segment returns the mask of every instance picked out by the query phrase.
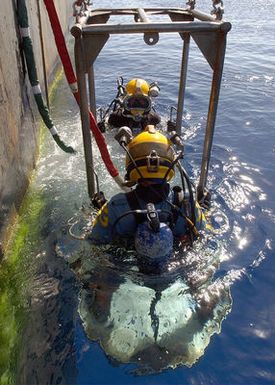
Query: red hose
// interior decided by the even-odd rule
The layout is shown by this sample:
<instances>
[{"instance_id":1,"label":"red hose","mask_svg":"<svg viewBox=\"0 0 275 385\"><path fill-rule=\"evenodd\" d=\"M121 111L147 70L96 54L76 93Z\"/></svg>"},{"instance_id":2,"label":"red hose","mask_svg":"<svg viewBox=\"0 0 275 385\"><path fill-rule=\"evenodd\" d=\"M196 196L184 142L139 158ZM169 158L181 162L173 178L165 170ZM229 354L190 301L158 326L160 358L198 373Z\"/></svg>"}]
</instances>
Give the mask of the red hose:
<instances>
[{"instance_id":1,"label":"red hose","mask_svg":"<svg viewBox=\"0 0 275 385\"><path fill-rule=\"evenodd\" d=\"M46 7L52 28L55 39L56 45L64 70L69 86L77 82L77 81L70 58L66 45L64 37L59 20L53 0L43 0ZM106 167L112 177L114 178L120 174L117 169L114 165L112 161L106 144L105 139L98 127L97 123L94 116L91 111L89 111L90 119L90 129L92 132L97 144ZM80 96L78 91L73 93L78 104L80 104Z\"/></svg>"}]
</instances>

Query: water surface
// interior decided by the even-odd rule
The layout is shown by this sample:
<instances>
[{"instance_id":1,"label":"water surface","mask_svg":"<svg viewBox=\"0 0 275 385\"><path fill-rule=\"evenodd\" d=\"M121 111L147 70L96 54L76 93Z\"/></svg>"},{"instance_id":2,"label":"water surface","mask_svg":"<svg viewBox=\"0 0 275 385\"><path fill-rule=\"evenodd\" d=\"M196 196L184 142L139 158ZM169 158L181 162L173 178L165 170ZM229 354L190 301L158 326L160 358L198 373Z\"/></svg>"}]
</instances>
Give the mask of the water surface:
<instances>
[{"instance_id":1,"label":"water surface","mask_svg":"<svg viewBox=\"0 0 275 385\"><path fill-rule=\"evenodd\" d=\"M68 231L71 223L88 220L88 205L79 113L64 79L60 82L50 110L63 139L76 148L77 156L63 154L47 136L30 193L41 203L31 231L25 233L25 247L18 255L28 262L21 267L26 277L22 302L12 301L13 309L23 308L22 338L16 347L18 357L11 369L18 384L128 384L265 385L275 383L274 358L275 345L273 292L274 288L273 250L274 232L275 133L274 128L275 85L274 74L275 52L275 3L270 1L225 2L225 17L233 24L228 39L227 49L208 185L212 192L211 220L216 232L203 238L192 251L183 257L176 255L163 277L153 276L149 277L135 269L135 256L122 250L98 249L71 237ZM176 104L182 42L177 35L167 35L154 47L145 46L141 37L112 36L95 64L98 106L107 105L116 92L116 78L121 75L126 79L137 76L159 81L161 91L155 106L165 120L168 116L168 106ZM206 122L211 73L194 42L191 48L183 126L186 140L185 164L194 181L198 180L204 130ZM102 190L110 197L118 190L107 173L96 148L95 160ZM122 174L124 164L121 150L110 132L106 135L109 149ZM121 2L115 6L147 6L145 1ZM197 6L204 11L211 10L211 1L197 1ZM110 1L94 1L94 7L110 7ZM164 6L159 0L153 0L149 6ZM170 6L181 6L181 2L169 1ZM14 278L20 288L20 271ZM82 232L77 224L72 230ZM25 220L30 222L26 209Z\"/></svg>"}]
</instances>

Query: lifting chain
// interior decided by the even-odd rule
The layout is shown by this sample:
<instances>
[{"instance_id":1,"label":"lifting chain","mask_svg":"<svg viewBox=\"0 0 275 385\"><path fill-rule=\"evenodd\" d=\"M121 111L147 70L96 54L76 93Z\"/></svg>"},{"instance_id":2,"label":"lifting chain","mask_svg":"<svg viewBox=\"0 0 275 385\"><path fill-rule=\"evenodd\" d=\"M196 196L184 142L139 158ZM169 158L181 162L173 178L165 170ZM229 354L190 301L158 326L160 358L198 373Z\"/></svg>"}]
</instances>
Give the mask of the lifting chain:
<instances>
[{"instance_id":1,"label":"lifting chain","mask_svg":"<svg viewBox=\"0 0 275 385\"><path fill-rule=\"evenodd\" d=\"M192 10L194 9L196 4L196 0L187 0L189 1L185 4L190 7L191 11Z\"/></svg>"},{"instance_id":2,"label":"lifting chain","mask_svg":"<svg viewBox=\"0 0 275 385\"><path fill-rule=\"evenodd\" d=\"M91 0L78 0L73 3L73 15L74 17L78 17L83 16L88 9L88 6L93 4Z\"/></svg>"},{"instance_id":3,"label":"lifting chain","mask_svg":"<svg viewBox=\"0 0 275 385\"><path fill-rule=\"evenodd\" d=\"M213 9L211 12L212 15L215 15L215 18L218 20L222 20L224 11L223 1L221 0L212 0L213 4ZM188 7L189 5L189 9L192 10L195 8L196 4L196 0L188 0L186 4Z\"/></svg>"},{"instance_id":4,"label":"lifting chain","mask_svg":"<svg viewBox=\"0 0 275 385\"><path fill-rule=\"evenodd\" d=\"M213 4L213 10L211 12L212 15L216 15L215 16L217 20L222 20L224 11L223 1L221 0L212 0Z\"/></svg>"}]
</instances>

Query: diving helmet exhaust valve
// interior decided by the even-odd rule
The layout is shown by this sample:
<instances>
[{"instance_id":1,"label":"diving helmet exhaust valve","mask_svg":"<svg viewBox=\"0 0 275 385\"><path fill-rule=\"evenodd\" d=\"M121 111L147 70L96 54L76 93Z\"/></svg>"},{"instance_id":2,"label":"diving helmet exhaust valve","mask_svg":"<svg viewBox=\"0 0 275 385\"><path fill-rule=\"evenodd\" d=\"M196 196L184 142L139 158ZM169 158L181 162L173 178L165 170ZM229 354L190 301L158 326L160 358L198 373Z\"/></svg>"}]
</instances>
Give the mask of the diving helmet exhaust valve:
<instances>
[{"instance_id":1,"label":"diving helmet exhaust valve","mask_svg":"<svg viewBox=\"0 0 275 385\"><path fill-rule=\"evenodd\" d=\"M131 141L133 137L132 132L130 128L126 126L120 127L116 135L115 136L115 140L119 141L118 142L121 146L125 146Z\"/></svg>"},{"instance_id":2,"label":"diving helmet exhaust valve","mask_svg":"<svg viewBox=\"0 0 275 385\"><path fill-rule=\"evenodd\" d=\"M147 168L148 172L157 172L159 168L160 158L155 150L152 150L150 154L146 157L147 159Z\"/></svg>"},{"instance_id":3,"label":"diving helmet exhaust valve","mask_svg":"<svg viewBox=\"0 0 275 385\"><path fill-rule=\"evenodd\" d=\"M153 203L148 203L146 207L147 209L147 216L150 228L155 232L158 232L160 228L160 223L158 214Z\"/></svg>"},{"instance_id":4,"label":"diving helmet exhaust valve","mask_svg":"<svg viewBox=\"0 0 275 385\"><path fill-rule=\"evenodd\" d=\"M177 131L172 131L170 132L171 136L170 139L172 143L181 148L185 147L184 146L184 144L181 138L176 132Z\"/></svg>"},{"instance_id":5,"label":"diving helmet exhaust valve","mask_svg":"<svg viewBox=\"0 0 275 385\"><path fill-rule=\"evenodd\" d=\"M105 197L103 192L101 191L99 192L94 194L94 195L91 201L92 204L95 208L100 209L106 202L107 201Z\"/></svg>"},{"instance_id":6,"label":"diving helmet exhaust valve","mask_svg":"<svg viewBox=\"0 0 275 385\"><path fill-rule=\"evenodd\" d=\"M155 97L159 96L159 93L160 89L157 82L154 82L150 84L149 92L149 96L151 97Z\"/></svg>"}]
</instances>

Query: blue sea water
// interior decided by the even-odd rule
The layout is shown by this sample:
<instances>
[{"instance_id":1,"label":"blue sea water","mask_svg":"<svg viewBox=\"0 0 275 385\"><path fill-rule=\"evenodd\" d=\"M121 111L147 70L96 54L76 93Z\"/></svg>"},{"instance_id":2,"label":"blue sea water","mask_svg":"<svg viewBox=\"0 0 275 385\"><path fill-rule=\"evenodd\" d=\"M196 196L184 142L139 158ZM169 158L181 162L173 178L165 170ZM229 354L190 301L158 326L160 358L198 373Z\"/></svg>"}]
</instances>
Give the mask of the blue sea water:
<instances>
[{"instance_id":1,"label":"blue sea water","mask_svg":"<svg viewBox=\"0 0 275 385\"><path fill-rule=\"evenodd\" d=\"M63 154L46 138L32 189L42 192L47 202L47 209L41 222L41 243L33 249L36 276L31 278L28 314L17 371L17 384L136 385L170 384L177 385L270 385L275 383L275 367L274 246L275 206L274 202L275 162L275 0L243 1L224 1L225 13L224 18L233 24L228 36L227 48L208 184L212 194L212 206L210 216L217 233L198 246L186 261L176 262L162 283L160 279L148 279L128 269L132 256L125 257L125 265L121 272L118 260L105 257L111 250L93 250L68 235L69 219L76 220L82 204L87 209L87 196L79 113L64 79L60 84L50 110L63 139L76 147L78 153L74 157ZM169 115L168 106L176 104L182 40L175 34L162 37L156 46L147 47L140 36L120 36L110 38L95 65L97 100L99 106L107 105L116 92L116 77L123 76L126 80L136 76L159 81L161 92L154 105L165 119ZM211 81L211 71L193 42L191 49L183 125L186 142L185 163L192 177L196 182L198 178ZM108 198L118 191L107 174L95 147L94 155L101 186ZM113 142L113 133L107 133L107 142L114 160L123 173L123 157L118 145ZM145 7L149 5L146 1L117 1L115 7ZM150 1L150 6L182 6L181 1ZM149 331L153 326L162 334L157 348L153 343ZM212 1L197 1L197 7L207 12L211 9ZM94 0L94 7L114 7L113 2ZM158 326L153 325L154 317L148 318L148 313L158 316ZM197 313L197 303L205 313Z\"/></svg>"}]
</instances>

